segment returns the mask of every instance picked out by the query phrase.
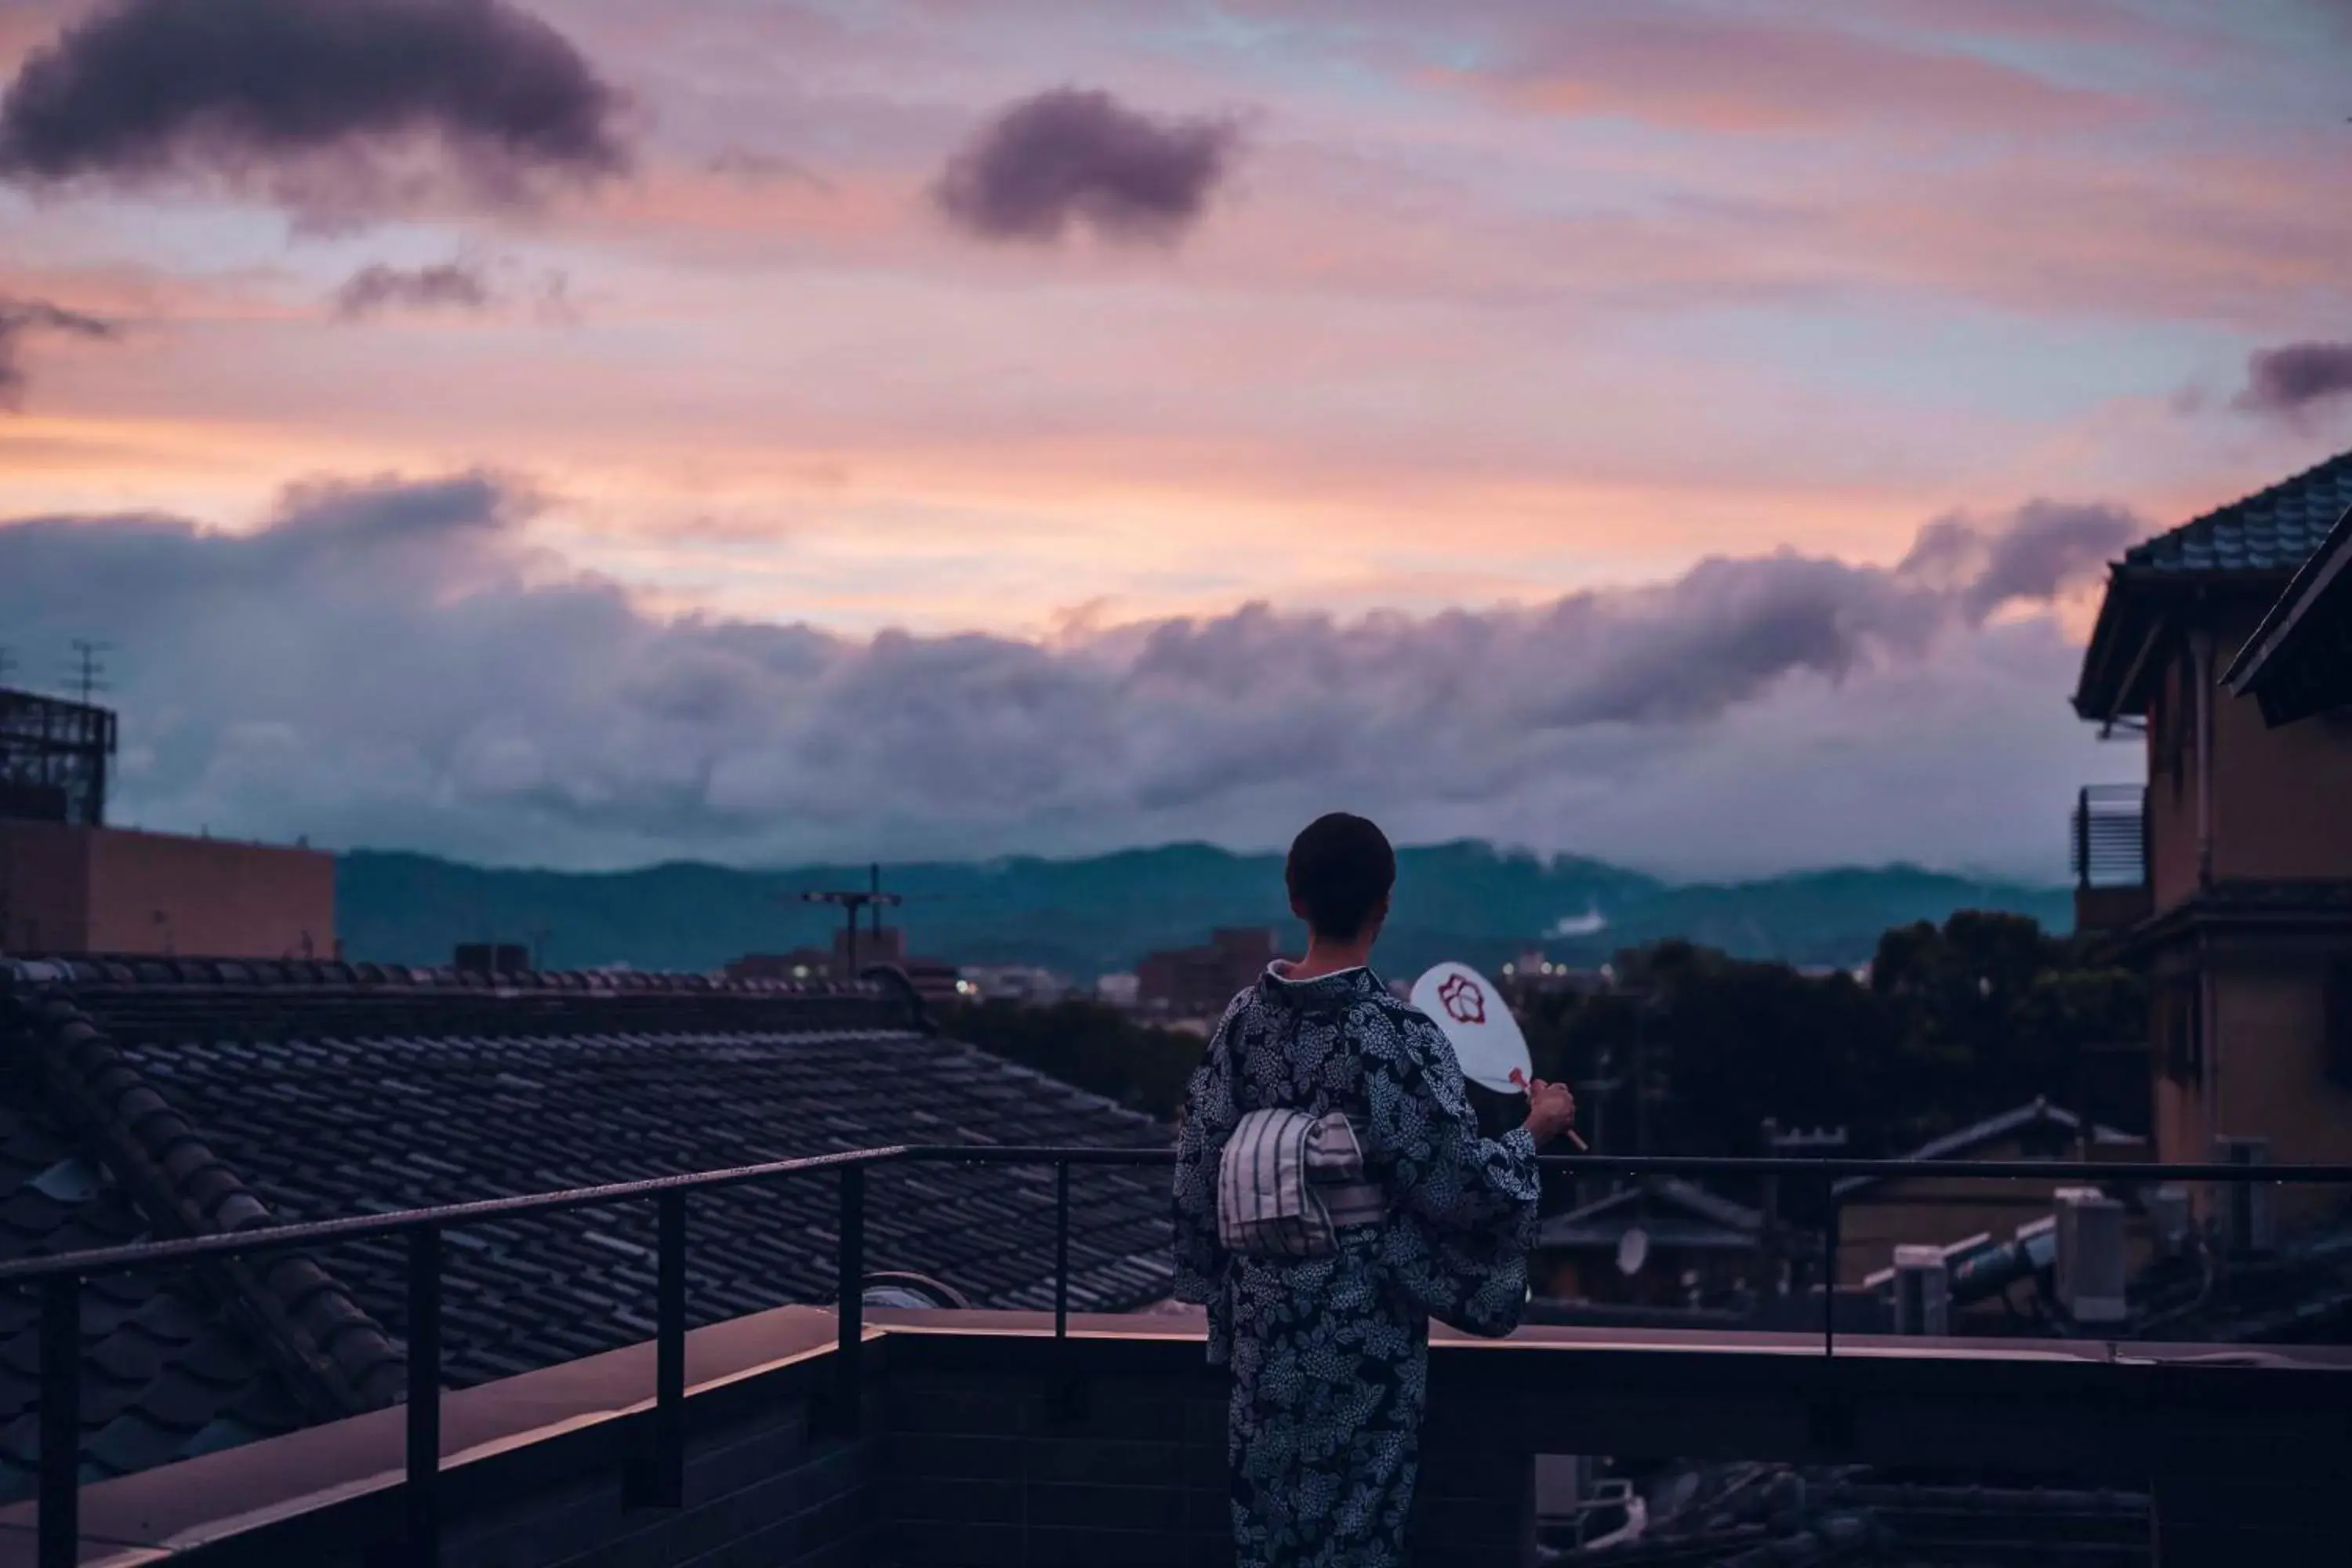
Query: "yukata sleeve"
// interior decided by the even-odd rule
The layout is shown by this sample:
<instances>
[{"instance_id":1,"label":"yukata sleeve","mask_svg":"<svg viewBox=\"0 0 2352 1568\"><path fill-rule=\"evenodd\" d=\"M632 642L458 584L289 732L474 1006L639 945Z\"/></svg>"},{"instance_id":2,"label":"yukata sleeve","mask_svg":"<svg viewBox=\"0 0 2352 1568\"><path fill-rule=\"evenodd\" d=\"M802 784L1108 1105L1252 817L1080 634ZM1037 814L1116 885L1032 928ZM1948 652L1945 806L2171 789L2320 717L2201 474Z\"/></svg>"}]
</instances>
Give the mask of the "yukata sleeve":
<instances>
[{"instance_id":1,"label":"yukata sleeve","mask_svg":"<svg viewBox=\"0 0 2352 1568\"><path fill-rule=\"evenodd\" d=\"M1172 1196L1175 1240L1174 1296L1179 1300L1210 1308L1212 1358L1223 1341L1223 1315L1228 1310L1224 1287L1230 1256L1221 1245L1217 1222L1219 1163L1223 1146L1239 1118L1234 1092L1234 1037L1244 1005L1238 997L1221 1021L1189 1085L1178 1140Z\"/></svg>"},{"instance_id":2,"label":"yukata sleeve","mask_svg":"<svg viewBox=\"0 0 2352 1568\"><path fill-rule=\"evenodd\" d=\"M1402 1289L1437 1320L1473 1334L1499 1338L1518 1326L1528 1297L1528 1258L1538 1235L1540 1179L1532 1136L1522 1127L1497 1140L1481 1137L1452 1048L1426 1017L1370 1007L1358 1016L1367 1109L1363 1134L1369 1169L1382 1182L1401 1221L1390 1254Z\"/></svg>"},{"instance_id":3,"label":"yukata sleeve","mask_svg":"<svg viewBox=\"0 0 2352 1568\"><path fill-rule=\"evenodd\" d=\"M1367 1105L1365 1137L1370 1163L1379 1168L1391 1199L1442 1234L1498 1232L1533 1241L1539 1182L1533 1137L1522 1127L1497 1140L1481 1137L1458 1063L1444 1037L1424 1017L1370 1007L1358 1015Z\"/></svg>"}]
</instances>

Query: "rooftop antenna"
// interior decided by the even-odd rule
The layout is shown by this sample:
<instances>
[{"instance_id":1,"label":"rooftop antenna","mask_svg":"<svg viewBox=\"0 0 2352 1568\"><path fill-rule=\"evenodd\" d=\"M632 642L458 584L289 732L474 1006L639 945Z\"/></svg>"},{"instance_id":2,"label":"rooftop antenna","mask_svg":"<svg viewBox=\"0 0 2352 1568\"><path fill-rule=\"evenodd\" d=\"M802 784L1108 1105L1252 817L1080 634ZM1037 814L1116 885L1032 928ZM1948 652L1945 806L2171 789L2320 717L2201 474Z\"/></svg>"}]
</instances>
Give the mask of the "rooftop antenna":
<instances>
[{"instance_id":1,"label":"rooftop antenna","mask_svg":"<svg viewBox=\"0 0 2352 1568\"><path fill-rule=\"evenodd\" d=\"M103 672L102 655L110 650L111 645L103 642L77 638L70 643L76 656L76 666L69 677L77 690L79 701L85 706L90 705L93 696L108 689Z\"/></svg>"},{"instance_id":2,"label":"rooftop antenna","mask_svg":"<svg viewBox=\"0 0 2352 1568\"><path fill-rule=\"evenodd\" d=\"M862 909L874 909L874 927L878 939L881 907L903 903L901 895L881 891L878 862L870 865L869 888L863 889L836 889L805 890L801 895L804 902L834 904L843 909L845 919L845 966L852 979L857 975L858 914Z\"/></svg>"}]
</instances>

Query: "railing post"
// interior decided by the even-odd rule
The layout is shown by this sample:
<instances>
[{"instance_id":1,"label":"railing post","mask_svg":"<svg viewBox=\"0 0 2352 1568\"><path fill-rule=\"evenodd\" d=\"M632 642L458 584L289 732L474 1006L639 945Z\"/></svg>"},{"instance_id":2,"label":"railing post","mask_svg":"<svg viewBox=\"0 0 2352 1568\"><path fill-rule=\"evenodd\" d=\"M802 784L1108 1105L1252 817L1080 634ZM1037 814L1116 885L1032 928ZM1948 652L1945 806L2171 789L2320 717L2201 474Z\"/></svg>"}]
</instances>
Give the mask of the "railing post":
<instances>
[{"instance_id":1,"label":"railing post","mask_svg":"<svg viewBox=\"0 0 2352 1568\"><path fill-rule=\"evenodd\" d=\"M1834 1354L1834 1322L1840 1244L1840 1205L1834 1179L1825 1179L1823 1355L1829 1357Z\"/></svg>"},{"instance_id":2,"label":"railing post","mask_svg":"<svg viewBox=\"0 0 2352 1568\"><path fill-rule=\"evenodd\" d=\"M1055 1162L1056 1195L1055 1211L1055 1336L1057 1342L1066 1338L1069 1274L1070 1163L1066 1158Z\"/></svg>"},{"instance_id":3,"label":"railing post","mask_svg":"<svg viewBox=\"0 0 2352 1568\"><path fill-rule=\"evenodd\" d=\"M413 1568L434 1568L438 1560L439 1527L441 1300L441 1237L438 1226L423 1225L411 1232L409 1247L405 1512L406 1557Z\"/></svg>"},{"instance_id":4,"label":"railing post","mask_svg":"<svg viewBox=\"0 0 2352 1568\"><path fill-rule=\"evenodd\" d=\"M651 1480L646 1500L657 1506L677 1507L683 1504L685 1456L684 1401L686 1316L686 1194L671 1188L658 1196L656 1403Z\"/></svg>"},{"instance_id":5,"label":"railing post","mask_svg":"<svg viewBox=\"0 0 2352 1568\"><path fill-rule=\"evenodd\" d=\"M52 1278L41 1284L38 1485L38 1563L41 1568L72 1568L79 1556L79 1279L69 1275Z\"/></svg>"},{"instance_id":6,"label":"railing post","mask_svg":"<svg viewBox=\"0 0 2352 1568\"><path fill-rule=\"evenodd\" d=\"M861 1426L863 1394L861 1366L862 1351L863 1241L866 1169L860 1164L851 1163L841 1166L836 1269L837 1274L836 1415L844 1432L854 1436Z\"/></svg>"},{"instance_id":7,"label":"railing post","mask_svg":"<svg viewBox=\"0 0 2352 1568\"><path fill-rule=\"evenodd\" d=\"M2084 786L2078 790L2078 797L2074 824L2074 855L2078 889L2087 889L2092 886L2091 865L2089 787Z\"/></svg>"}]
</instances>

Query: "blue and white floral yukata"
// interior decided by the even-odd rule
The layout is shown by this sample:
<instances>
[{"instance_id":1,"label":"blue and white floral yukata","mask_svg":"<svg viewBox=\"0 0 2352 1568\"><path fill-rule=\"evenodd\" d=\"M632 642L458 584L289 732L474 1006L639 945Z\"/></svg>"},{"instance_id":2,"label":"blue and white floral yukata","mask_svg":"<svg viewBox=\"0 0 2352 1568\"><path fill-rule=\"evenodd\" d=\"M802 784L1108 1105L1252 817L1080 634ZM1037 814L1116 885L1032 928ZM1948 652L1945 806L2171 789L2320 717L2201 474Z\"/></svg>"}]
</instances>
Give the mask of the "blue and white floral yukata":
<instances>
[{"instance_id":1,"label":"blue and white floral yukata","mask_svg":"<svg viewBox=\"0 0 2352 1568\"><path fill-rule=\"evenodd\" d=\"M1538 1178L1532 1136L1521 1128L1498 1140L1481 1138L1453 1048L1432 1022L1362 967L1295 983L1278 963L1229 1006L1189 1088L1174 1182L1178 1297L1208 1307L1210 1362L1233 1368L1228 1442L1237 1568L1402 1568L1417 1466L1431 1317L1469 1332L1497 1337L1517 1327L1528 1297L1527 1254L1536 1237ZM1239 1257L1220 1247L1217 1219L1219 1152L1244 1112L1276 1108L1349 1114L1365 1153L1366 1177L1386 1189L1388 1219L1341 1229L1334 1255L1307 1259Z\"/></svg>"}]
</instances>

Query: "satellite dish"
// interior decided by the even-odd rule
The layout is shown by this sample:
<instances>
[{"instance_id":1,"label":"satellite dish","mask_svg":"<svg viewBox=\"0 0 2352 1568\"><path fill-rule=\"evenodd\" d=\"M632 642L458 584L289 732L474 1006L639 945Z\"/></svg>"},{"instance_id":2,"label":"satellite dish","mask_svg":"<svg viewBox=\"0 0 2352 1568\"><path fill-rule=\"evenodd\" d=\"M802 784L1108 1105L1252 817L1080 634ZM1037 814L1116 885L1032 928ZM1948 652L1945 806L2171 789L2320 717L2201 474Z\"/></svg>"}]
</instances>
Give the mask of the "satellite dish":
<instances>
[{"instance_id":1,"label":"satellite dish","mask_svg":"<svg viewBox=\"0 0 2352 1568\"><path fill-rule=\"evenodd\" d=\"M1429 969L1412 986L1409 1000L1432 1019L1452 1045L1465 1079L1501 1093L1524 1093L1532 1076L1531 1061L1523 1034L1497 989L1477 972L1460 963L1445 962Z\"/></svg>"},{"instance_id":2,"label":"satellite dish","mask_svg":"<svg viewBox=\"0 0 2352 1568\"><path fill-rule=\"evenodd\" d=\"M1650 1243L1645 1230L1637 1226L1628 1228L1622 1236L1616 1250L1616 1264L1621 1273L1630 1277L1639 1272L1647 1259Z\"/></svg>"}]
</instances>

